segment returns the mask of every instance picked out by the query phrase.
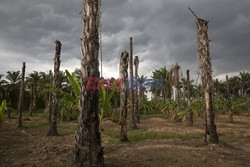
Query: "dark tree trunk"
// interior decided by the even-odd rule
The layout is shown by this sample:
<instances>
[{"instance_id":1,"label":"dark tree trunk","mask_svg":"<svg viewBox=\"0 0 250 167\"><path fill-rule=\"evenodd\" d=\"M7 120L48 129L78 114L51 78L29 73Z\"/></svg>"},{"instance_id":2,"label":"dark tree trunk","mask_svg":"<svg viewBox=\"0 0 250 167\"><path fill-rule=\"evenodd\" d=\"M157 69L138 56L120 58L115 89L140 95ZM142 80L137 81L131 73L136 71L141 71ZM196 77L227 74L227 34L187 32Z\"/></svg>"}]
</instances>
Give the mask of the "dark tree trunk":
<instances>
[{"instance_id":1,"label":"dark tree trunk","mask_svg":"<svg viewBox=\"0 0 250 167\"><path fill-rule=\"evenodd\" d=\"M198 18L193 11L189 8L196 18L196 20L198 31L198 52L200 61L201 71L201 76L204 90L204 94L206 105L205 129L205 143L207 143L218 144L219 142L216 126L214 120L214 115L212 99L213 99L213 93L212 72L212 68L210 54L209 48L208 27L208 22L209 21Z\"/></svg>"},{"instance_id":2,"label":"dark tree trunk","mask_svg":"<svg viewBox=\"0 0 250 167\"><path fill-rule=\"evenodd\" d=\"M129 56L127 52L126 51L122 53L120 63L120 81L124 83L120 85L122 85L122 89L120 92L120 117L121 121L125 124L121 125L120 134L120 141L122 142L126 142L128 141L127 134L127 122L126 124L127 118L127 86L128 68L128 60Z\"/></svg>"},{"instance_id":3,"label":"dark tree trunk","mask_svg":"<svg viewBox=\"0 0 250 167\"><path fill-rule=\"evenodd\" d=\"M48 104L49 102L48 107L48 119L51 124L52 116L52 92L49 92L49 97ZM53 82L53 75L51 70L49 75L50 77L50 84L54 83Z\"/></svg>"},{"instance_id":4,"label":"dark tree trunk","mask_svg":"<svg viewBox=\"0 0 250 167\"><path fill-rule=\"evenodd\" d=\"M140 123L140 116L139 105L138 90L138 72L139 64L139 60L138 56L135 56L134 62L135 68L135 89L136 87L135 92L135 108L136 122L139 123Z\"/></svg>"},{"instance_id":5,"label":"dark tree trunk","mask_svg":"<svg viewBox=\"0 0 250 167\"><path fill-rule=\"evenodd\" d=\"M189 70L187 70L187 100L188 104L187 119L188 123L191 127L193 124L193 114L191 106L191 94L190 85L190 81Z\"/></svg>"},{"instance_id":6,"label":"dark tree trunk","mask_svg":"<svg viewBox=\"0 0 250 167\"><path fill-rule=\"evenodd\" d=\"M250 97L247 97L248 109L248 114L246 115L250 116Z\"/></svg>"},{"instance_id":7,"label":"dark tree trunk","mask_svg":"<svg viewBox=\"0 0 250 167\"><path fill-rule=\"evenodd\" d=\"M99 95L97 89L87 89L87 78L92 77L98 79L100 78L99 69L98 55L99 47L99 37L98 32L100 20L100 0L84 0L83 10L82 25L82 32L81 51L82 57L81 66L82 70L81 85L80 108L80 113L78 119L78 125L76 134L75 138L76 142L73 152L72 158L73 162L73 166L82 167L104 167L103 148L101 145L101 137L99 129Z\"/></svg>"},{"instance_id":8,"label":"dark tree trunk","mask_svg":"<svg viewBox=\"0 0 250 167\"><path fill-rule=\"evenodd\" d=\"M174 76L174 86L176 87L177 91L177 111L174 117L174 120L178 122L182 121L181 120L179 117L179 115L178 115L180 111L180 93L179 78L179 71L180 67L176 62L176 65L174 67L174 72L173 70Z\"/></svg>"},{"instance_id":9,"label":"dark tree trunk","mask_svg":"<svg viewBox=\"0 0 250 167\"><path fill-rule=\"evenodd\" d=\"M232 122L233 122L233 119L232 106L230 93L230 89L229 84L228 75L226 75L226 79L227 91L227 108L229 116L229 121Z\"/></svg>"},{"instance_id":10,"label":"dark tree trunk","mask_svg":"<svg viewBox=\"0 0 250 167\"><path fill-rule=\"evenodd\" d=\"M55 51L54 66L54 70L53 85L55 88L59 88L60 86L59 76L60 70L60 61L61 47L62 45L60 41L56 40L55 43L56 44ZM58 107L58 95L56 93L52 93L52 116L51 120L50 127L49 135L58 135L57 127L57 123Z\"/></svg>"},{"instance_id":11,"label":"dark tree trunk","mask_svg":"<svg viewBox=\"0 0 250 167\"><path fill-rule=\"evenodd\" d=\"M119 116L117 108L118 107L117 104L117 97L115 95L114 100L114 108L115 116Z\"/></svg>"},{"instance_id":12,"label":"dark tree trunk","mask_svg":"<svg viewBox=\"0 0 250 167\"><path fill-rule=\"evenodd\" d=\"M20 89L19 99L18 108L18 128L22 128L23 127L22 120L23 105L24 97L24 85L25 71L26 65L25 67L25 62L23 62L22 72L22 76L21 80Z\"/></svg>"},{"instance_id":13,"label":"dark tree trunk","mask_svg":"<svg viewBox=\"0 0 250 167\"><path fill-rule=\"evenodd\" d=\"M31 87L31 96L30 101L29 114L31 117L33 114L33 106L34 92L34 85L32 82Z\"/></svg>"},{"instance_id":14,"label":"dark tree trunk","mask_svg":"<svg viewBox=\"0 0 250 167\"><path fill-rule=\"evenodd\" d=\"M134 104L134 84L133 80L134 82L133 71L133 39L134 38L130 37L130 56L129 60L130 72L130 98L131 102L130 113L130 127L131 129L135 129L137 128L136 123L135 109Z\"/></svg>"},{"instance_id":15,"label":"dark tree trunk","mask_svg":"<svg viewBox=\"0 0 250 167\"><path fill-rule=\"evenodd\" d=\"M7 109L7 118L10 119L11 119L11 110L9 109ZM7 97L9 97L9 92L7 92Z\"/></svg>"},{"instance_id":16,"label":"dark tree trunk","mask_svg":"<svg viewBox=\"0 0 250 167\"><path fill-rule=\"evenodd\" d=\"M36 110L37 108L37 104L36 106L37 102L36 104L37 100L37 83L35 84L33 84L33 107L32 105L33 110Z\"/></svg>"}]
</instances>

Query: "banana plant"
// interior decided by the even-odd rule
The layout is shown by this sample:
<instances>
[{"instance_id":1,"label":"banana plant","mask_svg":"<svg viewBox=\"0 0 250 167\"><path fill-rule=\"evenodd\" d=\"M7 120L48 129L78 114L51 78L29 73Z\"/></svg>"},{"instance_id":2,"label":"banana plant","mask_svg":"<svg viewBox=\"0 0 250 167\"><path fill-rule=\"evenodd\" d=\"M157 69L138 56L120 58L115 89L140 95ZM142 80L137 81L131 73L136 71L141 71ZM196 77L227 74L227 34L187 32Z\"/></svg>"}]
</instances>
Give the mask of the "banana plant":
<instances>
[{"instance_id":1,"label":"banana plant","mask_svg":"<svg viewBox=\"0 0 250 167\"><path fill-rule=\"evenodd\" d=\"M147 113L152 113L154 111L153 106L151 102L152 101L150 101L145 97L144 97L140 99L140 106L144 115L149 114Z\"/></svg>"},{"instance_id":2,"label":"banana plant","mask_svg":"<svg viewBox=\"0 0 250 167\"><path fill-rule=\"evenodd\" d=\"M1 105L0 108L0 128L1 130L1 126L4 121L4 111L8 110L7 109L7 104L5 100L4 100Z\"/></svg>"},{"instance_id":3,"label":"banana plant","mask_svg":"<svg viewBox=\"0 0 250 167\"><path fill-rule=\"evenodd\" d=\"M60 116L61 120L76 120L78 115L79 109L80 90L80 84L75 74L75 73L70 74L66 69L65 73L67 77L68 82L69 82L71 87L74 94L72 96L71 94L60 89L54 87L53 85L49 84L46 85L46 91L48 92L52 92L60 96L59 104L60 110Z\"/></svg>"},{"instance_id":4,"label":"banana plant","mask_svg":"<svg viewBox=\"0 0 250 167\"><path fill-rule=\"evenodd\" d=\"M191 104L192 110L195 116L203 116L205 112L205 100L202 98L196 98L192 100Z\"/></svg>"},{"instance_id":5,"label":"banana plant","mask_svg":"<svg viewBox=\"0 0 250 167\"><path fill-rule=\"evenodd\" d=\"M113 111L113 107L111 101L111 100L115 95L117 91L116 86L117 88L117 84L114 80L114 86L111 90L110 92L102 87L103 88L99 89L99 93L100 111L99 115L100 123L100 128L102 125L103 121L107 119L108 120L117 124L121 125L125 124L122 121L117 118L114 117Z\"/></svg>"},{"instance_id":6,"label":"banana plant","mask_svg":"<svg viewBox=\"0 0 250 167\"><path fill-rule=\"evenodd\" d=\"M248 104L247 97L239 97L234 99L233 98L232 105L232 110L234 114L241 114L242 112L246 112L248 109Z\"/></svg>"},{"instance_id":7,"label":"banana plant","mask_svg":"<svg viewBox=\"0 0 250 167\"><path fill-rule=\"evenodd\" d=\"M78 114L79 109L80 91L81 90L79 81L75 73L70 74L66 69L65 73L67 77L69 83L74 94L74 96L73 97L70 93L63 91L64 90L54 88L52 85L48 85L48 90L49 92L53 92L57 94L61 97L60 101L61 111L61 119L64 120L64 119L69 120L76 119ZM104 120L108 119L109 120L115 123L120 125L124 123L119 120L119 119L113 117L112 113L112 109L113 107L111 101L117 90L116 87L116 82L111 90L107 90L102 87L99 90L100 114L99 112L100 126L101 126Z\"/></svg>"}]
</instances>

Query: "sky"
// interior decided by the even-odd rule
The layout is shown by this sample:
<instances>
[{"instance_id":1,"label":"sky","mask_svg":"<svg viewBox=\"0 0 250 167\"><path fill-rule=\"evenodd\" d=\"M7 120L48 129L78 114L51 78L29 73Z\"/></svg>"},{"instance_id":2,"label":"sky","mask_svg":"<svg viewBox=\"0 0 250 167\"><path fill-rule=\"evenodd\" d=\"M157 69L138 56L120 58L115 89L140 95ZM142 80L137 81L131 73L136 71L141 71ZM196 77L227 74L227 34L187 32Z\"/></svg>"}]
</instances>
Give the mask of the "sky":
<instances>
[{"instance_id":1,"label":"sky","mask_svg":"<svg viewBox=\"0 0 250 167\"><path fill-rule=\"evenodd\" d=\"M198 78L197 41L197 29L194 17L187 8L190 7L201 18L209 20L209 27L208 34L211 41L210 46L214 78L224 79L226 74L232 75L236 75L242 70L250 71L250 9L250 0L102 0L102 26L103 76L107 78L113 77L115 78L119 77L118 67L121 53L125 50L129 51L129 37L133 37L134 45L134 56L138 56L140 60L139 71L139 75L152 76L152 71L165 66L169 69L177 62L179 63L184 77L188 68L191 72L192 79ZM68 69L72 71L76 68L80 68L80 61L81 57L80 50L81 26L81 20L82 0L0 0L0 74L6 74L7 71L16 70L21 70L22 66L22 62L26 62L27 72L38 71L48 71L53 68L54 48L55 46L54 41L58 38L62 43L61 68L63 70Z\"/></svg>"}]
</instances>

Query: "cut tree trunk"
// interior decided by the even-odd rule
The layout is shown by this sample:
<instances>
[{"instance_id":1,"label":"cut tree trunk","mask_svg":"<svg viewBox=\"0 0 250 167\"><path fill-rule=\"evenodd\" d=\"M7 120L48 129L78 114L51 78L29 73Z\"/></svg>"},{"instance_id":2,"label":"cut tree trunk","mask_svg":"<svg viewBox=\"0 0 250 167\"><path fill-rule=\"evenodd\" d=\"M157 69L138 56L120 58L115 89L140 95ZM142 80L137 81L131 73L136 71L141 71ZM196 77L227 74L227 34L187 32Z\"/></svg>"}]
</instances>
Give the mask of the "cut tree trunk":
<instances>
[{"instance_id":1,"label":"cut tree trunk","mask_svg":"<svg viewBox=\"0 0 250 167\"><path fill-rule=\"evenodd\" d=\"M250 116L250 97L247 97L248 109L248 114L246 115Z\"/></svg>"},{"instance_id":2,"label":"cut tree trunk","mask_svg":"<svg viewBox=\"0 0 250 167\"><path fill-rule=\"evenodd\" d=\"M22 128L23 127L22 120L23 105L24 97L24 82L25 74L25 70L26 66L24 61L23 63L22 72L22 76L21 80L20 89L19 99L18 108L18 128Z\"/></svg>"},{"instance_id":3,"label":"cut tree trunk","mask_svg":"<svg viewBox=\"0 0 250 167\"><path fill-rule=\"evenodd\" d=\"M134 106L134 85L133 68L133 39L134 38L130 37L130 56L129 60L130 70L130 98L131 102L130 113L130 127L131 129L135 129L137 128L136 123L135 107Z\"/></svg>"},{"instance_id":4,"label":"cut tree trunk","mask_svg":"<svg viewBox=\"0 0 250 167\"><path fill-rule=\"evenodd\" d=\"M119 116L117 108L118 108L117 100L117 96L115 96L114 99L114 110L115 116Z\"/></svg>"},{"instance_id":5,"label":"cut tree trunk","mask_svg":"<svg viewBox=\"0 0 250 167\"><path fill-rule=\"evenodd\" d=\"M191 94L190 85L190 81L189 70L187 70L187 101L188 105L187 118L188 123L191 127L193 124L193 114L191 106Z\"/></svg>"},{"instance_id":6,"label":"cut tree trunk","mask_svg":"<svg viewBox=\"0 0 250 167\"><path fill-rule=\"evenodd\" d=\"M229 121L232 122L233 122L233 119L232 106L230 93L230 89L229 84L228 75L226 75L226 79L227 91L227 108L229 116Z\"/></svg>"},{"instance_id":7,"label":"cut tree trunk","mask_svg":"<svg viewBox=\"0 0 250 167\"><path fill-rule=\"evenodd\" d=\"M138 89L138 72L139 64L139 60L138 56L135 56L134 62L135 70L135 108L136 122L139 123L140 123L140 117L139 104Z\"/></svg>"},{"instance_id":8,"label":"cut tree trunk","mask_svg":"<svg viewBox=\"0 0 250 167\"><path fill-rule=\"evenodd\" d=\"M121 126L120 133L120 141L122 142L126 142L128 141L127 134L127 98L128 93L127 89L127 85L128 69L128 59L129 57L128 52L124 51L121 56L120 65L120 78L122 89L120 92L120 118L123 123Z\"/></svg>"},{"instance_id":9,"label":"cut tree trunk","mask_svg":"<svg viewBox=\"0 0 250 167\"><path fill-rule=\"evenodd\" d=\"M49 102L48 107L48 119L51 124L52 114L52 92L49 92L49 95L48 104ZM53 82L53 75L51 69L49 73L50 80L50 84L54 83Z\"/></svg>"},{"instance_id":10,"label":"cut tree trunk","mask_svg":"<svg viewBox=\"0 0 250 167\"><path fill-rule=\"evenodd\" d=\"M195 17L198 30L198 52L200 61L201 73L202 82L204 90L204 94L206 105L205 129L205 143L212 144L218 144L219 142L216 126L214 120L214 115L212 99L213 99L213 91L212 72L212 68L210 54L209 48L208 27L208 21L203 19L198 18L194 12L189 8Z\"/></svg>"},{"instance_id":11,"label":"cut tree trunk","mask_svg":"<svg viewBox=\"0 0 250 167\"><path fill-rule=\"evenodd\" d=\"M98 54L99 50L99 35L98 33L100 21L100 0L84 0L83 3L82 32L81 51L82 57L81 66L82 70L81 85L80 108L80 113L79 113L77 130L75 138L76 142L74 147L72 156L73 166L82 167L104 167L103 147L101 145L101 137L99 129L99 95L97 89L87 89L87 79L90 77L96 78L98 81L99 77L100 79Z\"/></svg>"},{"instance_id":12,"label":"cut tree trunk","mask_svg":"<svg viewBox=\"0 0 250 167\"><path fill-rule=\"evenodd\" d=\"M30 101L29 114L31 117L33 114L33 106L34 92L34 85L32 82L31 87L31 96Z\"/></svg>"},{"instance_id":13,"label":"cut tree trunk","mask_svg":"<svg viewBox=\"0 0 250 167\"><path fill-rule=\"evenodd\" d=\"M177 111L174 117L174 120L178 122L182 121L181 120L179 117L179 115L178 115L180 111L180 93L179 78L179 71L180 67L176 62L176 66L175 64L173 71L174 77L173 75L174 83L175 88L176 86L177 94Z\"/></svg>"},{"instance_id":14,"label":"cut tree trunk","mask_svg":"<svg viewBox=\"0 0 250 167\"><path fill-rule=\"evenodd\" d=\"M60 74L60 61L61 47L62 45L60 41L56 40L55 43L56 44L55 49L54 67L54 71L53 84L54 87L59 89L60 85L59 72ZM58 95L56 93L52 93L52 116L51 120L50 127L49 135L58 135L57 127L57 123L58 107Z\"/></svg>"}]
</instances>

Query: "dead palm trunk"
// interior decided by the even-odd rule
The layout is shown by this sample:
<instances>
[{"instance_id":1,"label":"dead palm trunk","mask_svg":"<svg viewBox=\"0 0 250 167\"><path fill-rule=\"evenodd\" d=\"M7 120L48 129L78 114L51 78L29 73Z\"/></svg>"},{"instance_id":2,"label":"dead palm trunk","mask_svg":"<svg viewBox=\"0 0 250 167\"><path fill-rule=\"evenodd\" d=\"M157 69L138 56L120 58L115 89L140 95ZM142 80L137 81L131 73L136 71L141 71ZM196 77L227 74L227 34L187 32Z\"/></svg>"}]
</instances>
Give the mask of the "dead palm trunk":
<instances>
[{"instance_id":1,"label":"dead palm trunk","mask_svg":"<svg viewBox=\"0 0 250 167\"><path fill-rule=\"evenodd\" d=\"M82 25L82 32L81 51L82 57L81 66L82 70L81 85L80 108L80 113L78 119L78 125L76 135L75 137L76 141L73 151L72 159L73 161L73 166L82 167L80 166L97 167L104 167L103 148L101 145L101 137L99 129L99 95L97 89L87 89L87 78L92 77L98 79L100 78L98 57L99 47L99 36L98 32L100 21L100 0L84 0L83 10Z\"/></svg>"},{"instance_id":2,"label":"dead palm trunk","mask_svg":"<svg viewBox=\"0 0 250 167\"><path fill-rule=\"evenodd\" d=\"M126 142L128 141L127 134L127 123L126 125L127 117L127 94L128 96L127 86L128 68L128 52L124 51L121 56L120 65L120 78L121 82L124 82L120 85L122 85L122 89L120 92L120 118L123 123L121 126L120 133L120 141L122 142Z\"/></svg>"},{"instance_id":3,"label":"dead palm trunk","mask_svg":"<svg viewBox=\"0 0 250 167\"><path fill-rule=\"evenodd\" d=\"M200 61L201 71L201 75L204 91L204 95L206 104L206 108L205 129L205 143L209 143L218 144L219 142L216 127L214 120L214 114L212 101L213 95L212 71L211 58L210 59L209 45L208 32L207 34L208 28L208 22L209 21L198 18L194 12L189 8L190 10L193 14L195 16L198 30L198 52Z\"/></svg>"},{"instance_id":4,"label":"dead palm trunk","mask_svg":"<svg viewBox=\"0 0 250 167\"><path fill-rule=\"evenodd\" d=\"M140 123L140 118L139 105L138 90L138 72L139 64L139 60L138 56L135 56L134 62L135 68L135 80L136 78L135 85L136 89L135 90L135 111L136 119L137 123Z\"/></svg>"},{"instance_id":5,"label":"dead palm trunk","mask_svg":"<svg viewBox=\"0 0 250 167\"><path fill-rule=\"evenodd\" d=\"M21 80L20 89L19 99L18 108L18 128L22 128L23 127L22 122L22 115L23 109L24 93L24 85L25 71L26 65L25 67L25 62L23 62L22 72L22 76Z\"/></svg>"},{"instance_id":6,"label":"dead palm trunk","mask_svg":"<svg viewBox=\"0 0 250 167\"><path fill-rule=\"evenodd\" d=\"M130 95L131 105L130 112L131 110L130 115L130 127L131 129L135 129L137 128L136 123L135 111L134 104L134 84L133 80L134 82L133 71L133 39L134 38L130 37L130 57L129 61L130 69Z\"/></svg>"},{"instance_id":7,"label":"dead palm trunk","mask_svg":"<svg viewBox=\"0 0 250 167\"><path fill-rule=\"evenodd\" d=\"M118 101L117 96L115 96L114 99L114 112L116 117L119 116L117 108L118 108L117 99Z\"/></svg>"},{"instance_id":8,"label":"dead palm trunk","mask_svg":"<svg viewBox=\"0 0 250 167\"><path fill-rule=\"evenodd\" d=\"M60 61L61 47L62 45L60 41L56 40L55 43L56 44L55 51L54 66L54 70L53 85L55 88L59 88L60 86L59 76L60 70ZM53 93L52 96L52 116L51 120L50 127L49 135L56 135L58 134L57 127L57 123L58 105L58 95L55 93Z\"/></svg>"},{"instance_id":9,"label":"dead palm trunk","mask_svg":"<svg viewBox=\"0 0 250 167\"><path fill-rule=\"evenodd\" d=\"M48 107L48 116L49 114L48 119L51 124L52 114L52 92L49 92L49 97L48 104L49 102ZM53 82L53 75L51 70L49 74L50 78L50 84L54 83Z\"/></svg>"},{"instance_id":10,"label":"dead palm trunk","mask_svg":"<svg viewBox=\"0 0 250 167\"><path fill-rule=\"evenodd\" d=\"M193 114L191 106L191 94L190 85L190 81L189 70L187 70L187 99L188 105L187 118L188 116L187 120L189 125L192 126L193 124Z\"/></svg>"},{"instance_id":11,"label":"dead palm trunk","mask_svg":"<svg viewBox=\"0 0 250 167\"><path fill-rule=\"evenodd\" d=\"M246 115L250 116L250 97L247 97L248 109L248 114Z\"/></svg>"},{"instance_id":12,"label":"dead palm trunk","mask_svg":"<svg viewBox=\"0 0 250 167\"><path fill-rule=\"evenodd\" d=\"M33 106L34 92L34 85L35 84L31 83L31 93L30 104L29 111L29 115L32 116L33 112Z\"/></svg>"},{"instance_id":13,"label":"dead palm trunk","mask_svg":"<svg viewBox=\"0 0 250 167\"><path fill-rule=\"evenodd\" d=\"M232 107L231 101L230 92L229 84L228 75L226 75L226 79L227 91L227 108L229 115L229 121L232 122L233 122L233 118Z\"/></svg>"},{"instance_id":14,"label":"dead palm trunk","mask_svg":"<svg viewBox=\"0 0 250 167\"><path fill-rule=\"evenodd\" d=\"M174 84L176 88L177 92L177 111L175 115L174 120L179 122L180 121L181 121L178 115L180 111L180 93L179 78L179 71L180 67L176 62L176 66L175 64L173 71L174 76L173 80L174 78Z\"/></svg>"}]
</instances>

